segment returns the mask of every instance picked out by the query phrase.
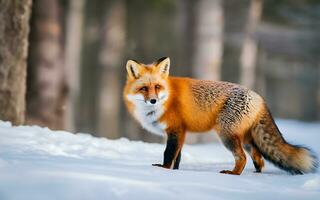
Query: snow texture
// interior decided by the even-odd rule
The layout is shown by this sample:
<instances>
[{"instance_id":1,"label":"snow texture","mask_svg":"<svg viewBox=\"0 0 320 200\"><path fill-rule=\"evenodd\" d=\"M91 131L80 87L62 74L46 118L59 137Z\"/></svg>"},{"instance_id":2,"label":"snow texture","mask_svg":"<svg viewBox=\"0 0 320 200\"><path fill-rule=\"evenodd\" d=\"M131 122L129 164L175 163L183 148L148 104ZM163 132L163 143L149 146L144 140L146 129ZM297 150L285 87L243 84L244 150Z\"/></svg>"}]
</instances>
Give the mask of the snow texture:
<instances>
[{"instance_id":1,"label":"snow texture","mask_svg":"<svg viewBox=\"0 0 320 200\"><path fill-rule=\"evenodd\" d=\"M29 199L35 200L58 199L104 199L108 200L117 199L177 199L187 200L192 199L271 199L320 199L320 173L293 176L272 166L269 162L261 174L253 173L254 168L250 158L242 175L238 176L220 174L219 171L225 169L233 169L233 156L219 143L200 145L184 145L180 170L168 170L151 166L152 163L161 163L164 148L164 144L154 144L128 140L123 138L118 140L111 140L93 137L87 134L73 134L63 131L52 131L46 128L25 126L12 127L9 122L0 122L0 200ZM295 144L303 144L310 147L319 155L320 151L320 124L305 123L287 120L277 120L280 129L287 140Z\"/></svg>"}]
</instances>

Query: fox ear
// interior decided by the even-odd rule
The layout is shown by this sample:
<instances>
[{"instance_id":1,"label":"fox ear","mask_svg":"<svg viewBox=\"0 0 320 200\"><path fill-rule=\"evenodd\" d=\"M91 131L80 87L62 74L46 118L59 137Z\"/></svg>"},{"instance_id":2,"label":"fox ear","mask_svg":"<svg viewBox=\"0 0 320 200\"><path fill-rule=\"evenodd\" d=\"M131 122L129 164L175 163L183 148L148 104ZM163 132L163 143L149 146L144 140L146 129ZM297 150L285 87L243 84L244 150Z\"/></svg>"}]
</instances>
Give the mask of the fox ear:
<instances>
[{"instance_id":1,"label":"fox ear","mask_svg":"<svg viewBox=\"0 0 320 200\"><path fill-rule=\"evenodd\" d=\"M137 61L132 60L128 60L126 66L127 72L129 77L133 79L138 79L140 75L140 71L141 67Z\"/></svg>"},{"instance_id":2,"label":"fox ear","mask_svg":"<svg viewBox=\"0 0 320 200\"><path fill-rule=\"evenodd\" d=\"M163 57L159 59L156 63L156 65L160 73L167 77L169 75L170 63L170 58L168 57Z\"/></svg>"}]
</instances>

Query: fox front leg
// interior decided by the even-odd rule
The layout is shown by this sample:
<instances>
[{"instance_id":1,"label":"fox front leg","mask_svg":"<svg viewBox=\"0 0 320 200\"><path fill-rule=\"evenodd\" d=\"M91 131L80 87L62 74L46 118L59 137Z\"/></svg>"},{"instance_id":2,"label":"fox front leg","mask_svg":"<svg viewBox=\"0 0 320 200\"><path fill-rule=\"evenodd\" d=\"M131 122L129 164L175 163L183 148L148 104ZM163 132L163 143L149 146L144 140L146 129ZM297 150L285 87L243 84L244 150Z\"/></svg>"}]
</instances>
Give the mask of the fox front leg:
<instances>
[{"instance_id":1,"label":"fox front leg","mask_svg":"<svg viewBox=\"0 0 320 200\"><path fill-rule=\"evenodd\" d=\"M179 169L180 162L181 158L181 148L176 159L175 160L174 164L173 169Z\"/></svg>"},{"instance_id":2,"label":"fox front leg","mask_svg":"<svg viewBox=\"0 0 320 200\"><path fill-rule=\"evenodd\" d=\"M179 169L179 167L181 159L181 150L180 150L178 155L174 162L174 163L173 169L176 170L174 169ZM154 166L163 167L163 164L151 164Z\"/></svg>"},{"instance_id":3,"label":"fox front leg","mask_svg":"<svg viewBox=\"0 0 320 200\"><path fill-rule=\"evenodd\" d=\"M180 160L181 156L181 150L183 143L184 142L182 142L184 138L183 135L173 134L168 134L167 142L165 152L164 150L164 155L163 164L153 164L153 166L156 166L165 168L170 169L173 167L173 169L178 169L179 167Z\"/></svg>"}]
</instances>

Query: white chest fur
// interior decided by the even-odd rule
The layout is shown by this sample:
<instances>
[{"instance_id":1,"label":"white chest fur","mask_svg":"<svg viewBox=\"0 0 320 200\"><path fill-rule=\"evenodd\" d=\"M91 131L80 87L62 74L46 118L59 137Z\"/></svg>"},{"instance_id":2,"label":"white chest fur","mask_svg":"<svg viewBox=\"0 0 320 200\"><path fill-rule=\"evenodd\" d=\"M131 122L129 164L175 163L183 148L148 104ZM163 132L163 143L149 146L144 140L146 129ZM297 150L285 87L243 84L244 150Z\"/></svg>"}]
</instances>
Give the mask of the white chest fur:
<instances>
[{"instance_id":1,"label":"white chest fur","mask_svg":"<svg viewBox=\"0 0 320 200\"><path fill-rule=\"evenodd\" d=\"M127 97L129 101L131 101L134 105L134 114L135 118L139 121L143 128L144 128L152 133L157 135L164 136L167 125L163 122L159 122L159 120L164 113L163 102L167 99L163 98L160 98L160 102L155 105L146 104L143 99L144 98L140 95L128 95Z\"/></svg>"},{"instance_id":2,"label":"white chest fur","mask_svg":"<svg viewBox=\"0 0 320 200\"><path fill-rule=\"evenodd\" d=\"M137 106L134 111L135 116L142 126L144 128L154 134L162 136L164 135L166 127L166 124L162 122L159 122L160 117L163 115L164 111L161 105L156 105L158 106L145 106L143 107Z\"/></svg>"}]
</instances>

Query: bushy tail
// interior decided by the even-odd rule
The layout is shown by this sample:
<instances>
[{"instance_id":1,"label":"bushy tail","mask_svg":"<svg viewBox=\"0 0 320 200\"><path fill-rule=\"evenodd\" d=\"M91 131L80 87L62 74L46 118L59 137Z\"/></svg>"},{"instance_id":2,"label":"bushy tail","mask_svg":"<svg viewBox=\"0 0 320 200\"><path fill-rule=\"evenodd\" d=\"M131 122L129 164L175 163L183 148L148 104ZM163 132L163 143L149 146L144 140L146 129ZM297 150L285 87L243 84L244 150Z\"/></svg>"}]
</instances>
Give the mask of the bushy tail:
<instances>
[{"instance_id":1,"label":"bushy tail","mask_svg":"<svg viewBox=\"0 0 320 200\"><path fill-rule=\"evenodd\" d=\"M265 108L258 121L252 128L252 135L254 144L263 156L266 159L278 167L292 174L301 174L308 173L316 171L318 165L318 161L316 155L309 149L305 147L294 145L288 144L282 136L271 115L268 109Z\"/></svg>"}]
</instances>

